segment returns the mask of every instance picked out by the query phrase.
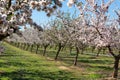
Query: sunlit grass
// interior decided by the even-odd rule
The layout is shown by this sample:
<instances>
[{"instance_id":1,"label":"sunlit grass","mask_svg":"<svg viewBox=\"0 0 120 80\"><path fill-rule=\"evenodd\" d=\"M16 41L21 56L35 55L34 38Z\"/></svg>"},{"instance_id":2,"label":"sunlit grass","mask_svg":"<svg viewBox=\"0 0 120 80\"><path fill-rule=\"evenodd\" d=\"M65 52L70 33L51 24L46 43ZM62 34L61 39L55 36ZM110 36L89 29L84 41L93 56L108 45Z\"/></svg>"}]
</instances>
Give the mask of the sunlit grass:
<instances>
[{"instance_id":1,"label":"sunlit grass","mask_svg":"<svg viewBox=\"0 0 120 80\"><path fill-rule=\"evenodd\" d=\"M56 80L61 79L66 80L75 79L79 78L75 76L71 71L59 69L59 65L60 67L62 63L58 62L57 63L54 61L47 61L46 58L35 54L29 53L31 52L21 50L12 46L9 46L11 45L5 43L6 49L5 53L0 56L0 80Z\"/></svg>"},{"instance_id":2,"label":"sunlit grass","mask_svg":"<svg viewBox=\"0 0 120 80\"><path fill-rule=\"evenodd\" d=\"M35 48L34 46L34 50L32 53L28 51L24 51L22 50L5 43L3 44L8 47L6 49L6 50L4 54L0 56L0 74L0 79L5 80L104 80L104 78L109 77L111 76L113 69L113 58L110 56L105 56L101 55L98 57L96 57L96 54L87 54L87 53L92 50L88 49L84 54L79 54L78 62L77 67L74 67L73 64L75 55L75 51L74 50L71 55L69 52L69 50L65 51L66 50L61 51L61 52L58 58L58 61L54 61L54 59L56 52L57 51L52 48L47 50L47 54L46 55L47 57L43 57L42 55L43 51L42 48L39 48L39 50L38 54L35 54ZM58 68L61 66L69 68L67 69L62 69ZM47 59L48 57L52 60Z\"/></svg>"}]
</instances>

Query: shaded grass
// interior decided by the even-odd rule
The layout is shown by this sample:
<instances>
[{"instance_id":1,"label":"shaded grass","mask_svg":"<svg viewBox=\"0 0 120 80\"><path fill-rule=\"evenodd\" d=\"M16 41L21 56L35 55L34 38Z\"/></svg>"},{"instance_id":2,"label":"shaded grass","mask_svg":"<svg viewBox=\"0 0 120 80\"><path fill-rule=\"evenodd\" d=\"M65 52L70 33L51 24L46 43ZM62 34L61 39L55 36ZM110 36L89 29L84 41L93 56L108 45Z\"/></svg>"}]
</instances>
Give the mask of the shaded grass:
<instances>
[{"instance_id":1,"label":"shaded grass","mask_svg":"<svg viewBox=\"0 0 120 80\"><path fill-rule=\"evenodd\" d=\"M65 62L61 64L62 63L57 64L57 66L61 65L65 65L65 66L69 67L73 70L67 71L69 73L66 73L66 71L65 72L67 75L68 77L60 79L61 78L56 77L51 79L50 77L50 80L60 80L58 79L63 80L105 80L103 79L107 77L111 77L111 76L113 69L113 63L114 61L112 57L107 55L108 56L101 55L98 57L95 56L97 55L93 53L92 54L90 49L86 50L88 51L85 51L83 55L81 54L79 54L78 62L77 67L78 68L72 68L70 67L73 65L75 54L74 56L75 52L75 51L72 52L72 56L71 53L70 55L68 50L61 51L61 52L58 58L58 62L59 61ZM51 62L47 61L47 63L45 59L44 60L42 64L39 60L34 60L33 58L31 62L31 56L30 58L30 63L34 63L34 66L39 66L41 64L43 66L50 66L48 67L52 66L51 70L52 69L56 69L56 66L54 64L56 64L56 62L53 64L51 64ZM54 59L56 52L57 51L52 48L51 49L47 49L47 53L46 56L51 58ZM39 50L38 54L42 55L43 51L42 48L39 48ZM25 53L24 56L21 56L20 54L21 57L28 58L28 56L25 56L27 54ZM24 61L27 65L25 66L29 65L29 62ZM42 71L44 71L44 67L41 67ZM57 74L54 76L59 76L62 74ZM53 76L54 74L50 75L48 76ZM60 73L58 72L60 71L56 72L54 73ZM35 46L34 49L33 51L35 51ZM38 57L40 58L42 57L40 56ZM44 73L48 74L47 72ZM36 69L39 70L39 69L40 68ZM41 77L40 80L42 80ZM48 79L49 80L48 77L46 80ZM42 58L46 58L44 57L43 57ZM18 64L20 63L15 63ZM78 70L81 69L83 70ZM20 60L19 62L21 62ZM55 61L51 61L53 62ZM28 70L27 72L29 72ZM63 75L65 76L67 76L65 75ZM17 54L18 56L18 53ZM37 64L38 63L40 64ZM51 65L48 65L49 64Z\"/></svg>"},{"instance_id":2,"label":"shaded grass","mask_svg":"<svg viewBox=\"0 0 120 80\"><path fill-rule=\"evenodd\" d=\"M82 73L82 77L87 78L89 78L84 80L88 80L90 79L95 80L93 79L97 80L99 79L102 80L103 78L110 77L112 76L114 61L113 57L106 54L103 54L98 57L97 58L95 53L91 53L91 51L89 48L88 50L83 53L85 54L79 54L78 63L77 62L77 67L81 68L85 71L83 72ZM66 63L70 66L73 65L75 55L73 55L69 54L69 51L61 51L61 52L58 58L58 61L62 61ZM53 51L48 49L50 51L47 51L47 56L52 58L54 59L56 52L54 49ZM74 54L75 54L75 51L71 52ZM87 53L90 52L90 54ZM41 54L40 52L39 54ZM41 51L42 53L42 50Z\"/></svg>"},{"instance_id":3,"label":"shaded grass","mask_svg":"<svg viewBox=\"0 0 120 80\"><path fill-rule=\"evenodd\" d=\"M80 79L79 77L74 75L74 72L66 70L62 70L58 68L60 66L65 64L63 63L57 62L57 63L54 61L48 61L45 59L46 58L35 54L31 54L30 52L24 51L21 50L12 46L9 46L11 45L5 43L6 49L5 53L4 54L0 56L0 80L71 80Z\"/></svg>"}]
</instances>

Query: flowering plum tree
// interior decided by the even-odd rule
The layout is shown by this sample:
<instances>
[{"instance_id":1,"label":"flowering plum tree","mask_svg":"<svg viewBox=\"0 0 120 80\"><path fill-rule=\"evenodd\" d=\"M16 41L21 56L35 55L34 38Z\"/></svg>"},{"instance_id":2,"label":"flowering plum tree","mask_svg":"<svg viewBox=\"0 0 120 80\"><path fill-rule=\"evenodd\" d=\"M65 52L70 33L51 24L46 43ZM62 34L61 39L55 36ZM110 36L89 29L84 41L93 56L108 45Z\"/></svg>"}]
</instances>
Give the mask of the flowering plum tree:
<instances>
[{"instance_id":1,"label":"flowering plum tree","mask_svg":"<svg viewBox=\"0 0 120 80\"><path fill-rule=\"evenodd\" d=\"M114 58L115 62L114 63L114 67L113 78L117 78L118 74L118 68L120 56L120 51L119 53L120 49L119 50L120 46L120 37L119 39L120 34L119 27L118 28L120 21L119 23L120 19L119 21L120 18L119 17L117 21L115 20L110 20L108 13L108 10L110 6L114 0L111 0L106 3L104 3L104 0L100 0L103 2L100 3L96 1L98 0L86 0L85 5L83 5L84 7L83 9L82 6L78 6L79 10L80 8L81 14L80 16L83 18L83 24L81 25L87 26L88 30L87 32L88 32L87 36L88 36L86 40L88 41L88 43L95 45L97 47L107 47L109 52ZM115 51L113 50L118 51L117 53L113 52ZM120 15L118 14L120 13L116 12L118 16ZM86 17L87 15L87 19Z\"/></svg>"},{"instance_id":2,"label":"flowering plum tree","mask_svg":"<svg viewBox=\"0 0 120 80\"><path fill-rule=\"evenodd\" d=\"M11 43L15 43L15 46L20 47L21 44L26 42L24 38L25 37L20 36L16 34L14 34L10 35L10 36L6 38L7 42Z\"/></svg>"},{"instance_id":3,"label":"flowering plum tree","mask_svg":"<svg viewBox=\"0 0 120 80\"><path fill-rule=\"evenodd\" d=\"M63 13L65 12L61 13L57 13L57 15L62 23L63 24L62 28L64 29L64 34L67 36L64 36L64 39L67 39L67 43L65 43L71 47L75 47L76 51L76 57L75 55L74 65L77 65L77 61L78 55L80 51L80 49L82 54L85 47L86 47L86 43L85 39L86 39L84 35L84 33L85 27L81 26L81 22L82 24L81 19L82 18L77 17L79 18L71 18L69 13Z\"/></svg>"},{"instance_id":4,"label":"flowering plum tree","mask_svg":"<svg viewBox=\"0 0 120 80\"><path fill-rule=\"evenodd\" d=\"M35 30L34 28L27 29L22 33L25 40L26 41L33 44L34 43L39 44L39 42L42 42L42 45L48 45L51 39L54 44L56 44L58 45L58 50L55 59L56 60L61 50L61 48L65 46L68 42L73 45L76 49L77 50L77 54L75 60L75 65L76 63L79 51L79 48L83 47L83 45L88 44L91 46L102 47L106 47L111 55L112 55L115 61L114 63L114 67L113 78L117 78L118 76L118 71L120 56L120 27L119 29L120 23L120 12L116 10L115 12L118 16L118 20L114 19L112 20L110 19L108 11L110 6L114 0L110 0L107 2L104 1L106 0L86 0L82 2L79 3L76 3L77 1L78 0L68 0L68 1L67 5L70 7L74 4L76 4L76 5L80 11L80 19L77 20L79 21L74 21L67 19L67 20L62 17L58 15L58 17L62 20L55 21L51 28L44 32L44 31L39 33L39 29L40 27L32 21L31 17L32 13L32 10L35 9L39 11L45 11L47 14L47 16L50 16L57 8L62 6L61 1L64 1L62 0L0 0L0 41L2 40L13 33L17 33L19 30L19 26L23 26L27 24L33 25L37 26ZM47 38L46 36L47 34Z\"/></svg>"},{"instance_id":5,"label":"flowering plum tree","mask_svg":"<svg viewBox=\"0 0 120 80\"><path fill-rule=\"evenodd\" d=\"M0 27L1 25L0 30L0 41L2 40L13 33L14 32L18 32L19 28L19 26L22 26L26 24L34 24L31 18L33 8L34 9L38 11L45 11L47 14L47 16L50 16L57 8L62 6L62 5L61 1L64 1L62 0L0 0Z\"/></svg>"},{"instance_id":6,"label":"flowering plum tree","mask_svg":"<svg viewBox=\"0 0 120 80\"><path fill-rule=\"evenodd\" d=\"M30 43L31 45L34 44L39 44L40 38L39 40L38 33L39 31L36 27L36 29L33 27L25 29L22 33L22 35L27 42L25 43L27 43L27 47L26 50L30 47ZM37 51L39 46L37 46L37 50L35 51Z\"/></svg>"},{"instance_id":7,"label":"flowering plum tree","mask_svg":"<svg viewBox=\"0 0 120 80\"><path fill-rule=\"evenodd\" d=\"M64 29L62 24L61 21L57 20L58 21L55 20L52 25L52 26L47 32L49 39L52 40L53 43L58 46L58 49L56 55L55 60L57 60L59 54L62 48L67 44L68 38L65 32L66 32Z\"/></svg>"},{"instance_id":8,"label":"flowering plum tree","mask_svg":"<svg viewBox=\"0 0 120 80\"><path fill-rule=\"evenodd\" d=\"M43 45L44 50L43 51L43 56L45 56L47 47L52 43L52 41L48 36L47 31L49 30L45 29L43 31L39 32L39 35L38 36L40 40L39 43L42 47Z\"/></svg>"}]
</instances>

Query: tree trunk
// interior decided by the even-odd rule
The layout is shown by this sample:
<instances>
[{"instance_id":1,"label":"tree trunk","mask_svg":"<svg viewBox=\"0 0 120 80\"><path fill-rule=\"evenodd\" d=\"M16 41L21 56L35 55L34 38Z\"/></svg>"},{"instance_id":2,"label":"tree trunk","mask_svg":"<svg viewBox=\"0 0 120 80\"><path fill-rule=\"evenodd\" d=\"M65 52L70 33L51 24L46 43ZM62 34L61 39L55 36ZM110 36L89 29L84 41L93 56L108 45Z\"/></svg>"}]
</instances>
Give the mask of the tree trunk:
<instances>
[{"instance_id":1,"label":"tree trunk","mask_svg":"<svg viewBox=\"0 0 120 80\"><path fill-rule=\"evenodd\" d=\"M55 57L55 60L57 60L59 54L62 47L60 42L59 45L57 53Z\"/></svg>"},{"instance_id":2,"label":"tree trunk","mask_svg":"<svg viewBox=\"0 0 120 80\"><path fill-rule=\"evenodd\" d=\"M36 55L38 53L39 45L37 45L36 51Z\"/></svg>"},{"instance_id":3,"label":"tree trunk","mask_svg":"<svg viewBox=\"0 0 120 80\"><path fill-rule=\"evenodd\" d=\"M114 63L114 67L113 78L117 78L118 76L119 65L119 61L120 57L116 57L113 59L115 59Z\"/></svg>"},{"instance_id":4,"label":"tree trunk","mask_svg":"<svg viewBox=\"0 0 120 80\"><path fill-rule=\"evenodd\" d=\"M30 46L28 43L27 46L26 50L28 50Z\"/></svg>"},{"instance_id":5,"label":"tree trunk","mask_svg":"<svg viewBox=\"0 0 120 80\"><path fill-rule=\"evenodd\" d=\"M110 54L113 56L115 61L114 62L114 67L113 76L111 77L116 78L118 77L119 64L120 56L120 54L118 55L116 55L114 54L112 48L111 50L111 46L107 46L108 49Z\"/></svg>"},{"instance_id":6,"label":"tree trunk","mask_svg":"<svg viewBox=\"0 0 120 80\"><path fill-rule=\"evenodd\" d=\"M103 48L99 48L96 56L98 57L102 49Z\"/></svg>"},{"instance_id":7,"label":"tree trunk","mask_svg":"<svg viewBox=\"0 0 120 80\"><path fill-rule=\"evenodd\" d=\"M45 56L47 47L49 46L47 45L44 46L43 56Z\"/></svg>"},{"instance_id":8,"label":"tree trunk","mask_svg":"<svg viewBox=\"0 0 120 80\"><path fill-rule=\"evenodd\" d=\"M74 62L74 66L78 65L77 64L77 61L79 52L79 48L77 46L76 48L76 56Z\"/></svg>"},{"instance_id":9,"label":"tree trunk","mask_svg":"<svg viewBox=\"0 0 120 80\"><path fill-rule=\"evenodd\" d=\"M32 52L33 46L33 45L32 43L30 51Z\"/></svg>"}]
</instances>

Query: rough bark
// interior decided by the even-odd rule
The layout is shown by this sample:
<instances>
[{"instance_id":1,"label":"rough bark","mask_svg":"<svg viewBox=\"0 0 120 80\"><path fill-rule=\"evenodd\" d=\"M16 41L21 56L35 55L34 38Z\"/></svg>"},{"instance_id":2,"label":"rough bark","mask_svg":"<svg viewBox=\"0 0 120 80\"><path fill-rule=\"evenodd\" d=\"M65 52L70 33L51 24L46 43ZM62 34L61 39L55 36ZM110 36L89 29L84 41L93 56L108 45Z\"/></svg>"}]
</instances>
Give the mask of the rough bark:
<instances>
[{"instance_id":1,"label":"rough bark","mask_svg":"<svg viewBox=\"0 0 120 80\"><path fill-rule=\"evenodd\" d=\"M55 58L56 61L57 59L62 47L60 42L58 48Z\"/></svg>"},{"instance_id":2,"label":"rough bark","mask_svg":"<svg viewBox=\"0 0 120 80\"><path fill-rule=\"evenodd\" d=\"M113 78L117 78L118 76L119 64L120 57L116 57L113 59L115 59L114 63L114 67Z\"/></svg>"},{"instance_id":3,"label":"rough bark","mask_svg":"<svg viewBox=\"0 0 120 80\"><path fill-rule=\"evenodd\" d=\"M37 45L36 51L36 55L38 53L39 45Z\"/></svg>"},{"instance_id":4,"label":"rough bark","mask_svg":"<svg viewBox=\"0 0 120 80\"><path fill-rule=\"evenodd\" d=\"M44 46L43 56L45 56L47 47L49 46L47 45Z\"/></svg>"},{"instance_id":5,"label":"rough bark","mask_svg":"<svg viewBox=\"0 0 120 80\"><path fill-rule=\"evenodd\" d=\"M113 76L111 77L116 78L118 77L119 64L120 56L120 53L119 55L115 55L113 52L113 51L110 46L106 47L108 48L109 52L114 58L115 62L114 60L114 67Z\"/></svg>"},{"instance_id":6,"label":"rough bark","mask_svg":"<svg viewBox=\"0 0 120 80\"><path fill-rule=\"evenodd\" d=\"M4 40L5 38L9 36L9 34L5 33L0 33L0 41Z\"/></svg>"},{"instance_id":7,"label":"rough bark","mask_svg":"<svg viewBox=\"0 0 120 80\"><path fill-rule=\"evenodd\" d=\"M30 46L31 45L27 44L26 50L28 50Z\"/></svg>"},{"instance_id":8,"label":"rough bark","mask_svg":"<svg viewBox=\"0 0 120 80\"><path fill-rule=\"evenodd\" d=\"M79 48L77 46L76 48L76 54L74 62L74 66L78 65L77 64L77 61L79 52Z\"/></svg>"},{"instance_id":9,"label":"rough bark","mask_svg":"<svg viewBox=\"0 0 120 80\"><path fill-rule=\"evenodd\" d=\"M96 56L98 57L102 49L103 48L99 48Z\"/></svg>"}]
</instances>

